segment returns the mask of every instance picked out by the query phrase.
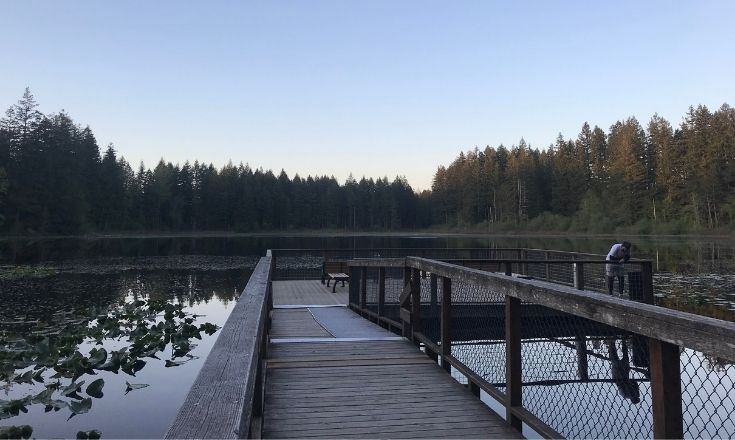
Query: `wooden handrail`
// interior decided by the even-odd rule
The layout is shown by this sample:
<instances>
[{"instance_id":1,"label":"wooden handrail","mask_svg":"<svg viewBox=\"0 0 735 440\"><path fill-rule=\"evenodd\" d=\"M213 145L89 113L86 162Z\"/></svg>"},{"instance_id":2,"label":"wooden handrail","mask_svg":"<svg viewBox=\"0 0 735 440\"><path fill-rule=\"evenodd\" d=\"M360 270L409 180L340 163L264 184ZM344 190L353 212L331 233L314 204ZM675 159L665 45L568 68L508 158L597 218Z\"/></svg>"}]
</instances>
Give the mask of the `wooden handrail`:
<instances>
[{"instance_id":1,"label":"wooden handrail","mask_svg":"<svg viewBox=\"0 0 735 440\"><path fill-rule=\"evenodd\" d=\"M236 438L259 437L259 428L252 424L253 418L260 416L264 370L262 364L267 336L268 311L271 293L271 257L262 257L259 262L218 337L177 415L164 437L170 439L193 438Z\"/></svg>"},{"instance_id":2,"label":"wooden handrail","mask_svg":"<svg viewBox=\"0 0 735 440\"><path fill-rule=\"evenodd\" d=\"M571 287L531 279L511 278L501 275L433 260L409 256L406 260L409 267L429 271L438 275L486 287L501 295L505 295L606 324L635 333L704 352L728 359L735 359L735 323L642 303L635 302L595 292L579 290Z\"/></svg>"}]
</instances>

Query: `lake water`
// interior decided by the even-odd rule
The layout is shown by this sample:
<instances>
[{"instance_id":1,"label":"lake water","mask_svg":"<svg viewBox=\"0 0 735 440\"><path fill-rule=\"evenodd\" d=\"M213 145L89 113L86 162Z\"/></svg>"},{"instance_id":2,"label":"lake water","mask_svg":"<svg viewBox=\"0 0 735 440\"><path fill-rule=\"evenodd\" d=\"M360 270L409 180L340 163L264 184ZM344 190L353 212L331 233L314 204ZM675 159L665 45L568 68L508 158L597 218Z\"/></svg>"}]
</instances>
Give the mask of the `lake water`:
<instances>
[{"instance_id":1,"label":"lake water","mask_svg":"<svg viewBox=\"0 0 735 440\"><path fill-rule=\"evenodd\" d=\"M0 240L0 330L5 343L28 331L28 322L53 322L61 316L76 316L91 308L100 309L139 299L155 299L183 305L186 312L198 315L196 324L207 322L223 325L258 258L270 248L525 247L605 254L614 240L609 238L434 236L366 236L333 237L265 236L224 237ZM88 384L99 377L104 379L104 397L91 399L92 405L88 412L72 416L69 408L46 412L44 404L31 404L16 415L0 421L0 425L32 425L34 437L74 437L77 431L100 430L104 437L159 437L163 435L184 399L216 337L203 335L183 365L166 367L164 352L156 358L145 358L146 365L132 376L122 372L99 371L79 378ZM656 291L664 305L735 321L735 243L728 239L633 238L635 257L654 260ZM13 383L0 390L0 400L8 401L43 391L42 384ZM124 339L103 340L101 345L110 351L124 346ZM86 355L95 345L88 339L79 343L77 350ZM127 391L126 382L150 386Z\"/></svg>"}]
</instances>

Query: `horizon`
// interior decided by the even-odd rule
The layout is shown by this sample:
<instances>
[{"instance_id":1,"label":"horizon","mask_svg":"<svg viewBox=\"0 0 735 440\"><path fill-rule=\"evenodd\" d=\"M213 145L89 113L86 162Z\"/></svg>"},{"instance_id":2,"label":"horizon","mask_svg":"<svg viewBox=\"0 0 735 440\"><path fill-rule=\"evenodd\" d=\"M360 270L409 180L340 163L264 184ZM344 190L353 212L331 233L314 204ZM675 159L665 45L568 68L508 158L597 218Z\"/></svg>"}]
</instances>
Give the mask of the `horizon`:
<instances>
[{"instance_id":1,"label":"horizon","mask_svg":"<svg viewBox=\"0 0 735 440\"><path fill-rule=\"evenodd\" d=\"M34 33L22 39L8 38L6 76L0 84L0 101L8 108L29 87L45 114L66 109L75 122L91 127L102 150L110 143L131 165L152 168L162 159L173 164L198 161L220 168L229 161L293 176L333 176L342 184L350 173L357 179L404 176L416 192L428 189L438 166L448 166L460 153L487 146L512 148L523 138L531 148L546 149L561 132L565 139L575 139L585 121L606 131L614 122L633 116L643 125L656 113L678 127L689 106L705 105L713 111L734 100L735 61L728 55L735 42L735 31L728 23L735 5L724 0L684 4L673 10L665 2L604 4L590 8L584 3L548 4L541 2L505 5L467 1L456 5L377 2L361 4L335 2L191 5L173 3L108 5L80 2L73 5L39 1L30 3L7 2L0 26L9 35L19 35L28 23L37 23Z\"/></svg>"}]
</instances>

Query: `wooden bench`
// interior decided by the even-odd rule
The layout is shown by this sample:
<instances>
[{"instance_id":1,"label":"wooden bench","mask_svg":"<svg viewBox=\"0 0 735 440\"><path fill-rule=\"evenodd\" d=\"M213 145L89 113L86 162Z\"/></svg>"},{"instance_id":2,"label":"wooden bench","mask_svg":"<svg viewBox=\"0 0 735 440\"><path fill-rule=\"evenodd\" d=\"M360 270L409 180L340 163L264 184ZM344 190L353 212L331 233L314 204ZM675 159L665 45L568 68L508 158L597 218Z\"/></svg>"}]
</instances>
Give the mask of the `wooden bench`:
<instances>
[{"instance_id":1,"label":"wooden bench","mask_svg":"<svg viewBox=\"0 0 735 440\"><path fill-rule=\"evenodd\" d=\"M329 283L332 279L334 282L332 291L336 294L336 287L338 282L341 281L342 283L343 288L345 284L345 281L349 281L349 275L348 275L344 273L327 273L327 284L326 282L327 287L329 287Z\"/></svg>"},{"instance_id":2,"label":"wooden bench","mask_svg":"<svg viewBox=\"0 0 735 440\"><path fill-rule=\"evenodd\" d=\"M349 272L349 267L346 260L326 260L323 264L321 282L328 287L331 281L334 281L332 291L336 293L336 288L337 282L341 281L344 288L345 281L349 282L349 275L346 273Z\"/></svg>"}]
</instances>

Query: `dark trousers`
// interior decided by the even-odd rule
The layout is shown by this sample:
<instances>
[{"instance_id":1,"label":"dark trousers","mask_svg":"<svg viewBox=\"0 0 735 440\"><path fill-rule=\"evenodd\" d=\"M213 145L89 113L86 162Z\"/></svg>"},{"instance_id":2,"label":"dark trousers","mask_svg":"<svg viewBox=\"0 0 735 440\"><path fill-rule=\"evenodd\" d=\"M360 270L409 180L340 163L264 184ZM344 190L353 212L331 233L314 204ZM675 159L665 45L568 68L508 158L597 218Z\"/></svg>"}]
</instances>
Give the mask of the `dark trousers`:
<instances>
[{"instance_id":1,"label":"dark trousers","mask_svg":"<svg viewBox=\"0 0 735 440\"><path fill-rule=\"evenodd\" d=\"M612 295L613 291L614 281L615 276L607 276L607 281L609 294ZM620 295L623 295L624 289L624 275L622 276L617 276L619 283L619 291Z\"/></svg>"}]
</instances>

